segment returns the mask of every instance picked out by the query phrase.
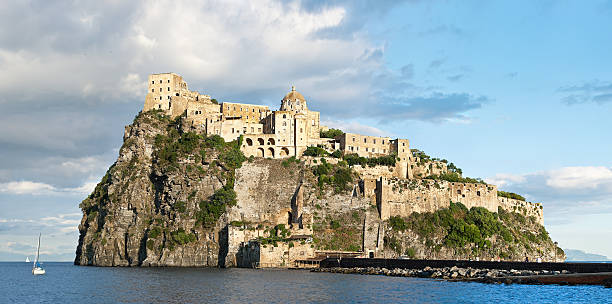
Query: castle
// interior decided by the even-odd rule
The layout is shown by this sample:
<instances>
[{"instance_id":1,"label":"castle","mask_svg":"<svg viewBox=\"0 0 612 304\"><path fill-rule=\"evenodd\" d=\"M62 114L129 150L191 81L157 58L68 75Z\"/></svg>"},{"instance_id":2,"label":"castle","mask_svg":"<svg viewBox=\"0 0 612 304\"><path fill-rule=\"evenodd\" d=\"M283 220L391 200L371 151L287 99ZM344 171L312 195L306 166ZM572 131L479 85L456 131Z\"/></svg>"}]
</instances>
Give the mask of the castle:
<instances>
[{"instance_id":1,"label":"castle","mask_svg":"<svg viewBox=\"0 0 612 304\"><path fill-rule=\"evenodd\" d=\"M225 141L232 141L242 137L241 151L248 157L280 159L294 156L312 164L318 159L302 156L309 147L319 147L331 153L339 149L344 155L353 154L366 158L395 155L395 165L367 166L353 165L353 170L359 175L359 182L353 188L351 196L368 204L376 205L377 215L373 217L366 215L363 225L363 239L362 252L370 256L379 256L383 247L385 226L383 222L393 216L406 216L413 212L432 212L449 206L449 202L462 202L467 208L482 207L496 213L499 208L535 217L539 223L543 223L543 208L540 204L499 196L496 185L468 182L452 182L441 180L423 179L428 176L449 173L447 161L425 158L415 150L411 150L407 139L371 136L347 133L331 138L322 138L320 133L329 129L320 125L320 113L309 109L306 98L293 88L282 98L279 110L271 110L266 106L227 102L219 103L208 95L189 90L187 84L180 75L172 73L150 74L148 81L148 90L143 111L160 110L172 117L182 116L187 124L201 134L221 136ZM229 227L229 243L230 253L244 256L241 264L253 262L252 256L256 251L258 263L278 260L290 248L270 248L263 251L261 244L250 242L264 233L258 229L249 230L238 227ZM304 196L300 181L291 199L291 209L284 209L274 215L271 221L278 224L289 223L293 228L294 235L307 236L312 234L311 225L302 225L302 216L312 224L312 217L303 210ZM239 205L229 211L228 220L259 222L262 214L238 212L253 207ZM241 195L252 195L258 191L257 185L245 186L239 174L237 184L240 202L253 201L249 196L241 199ZM309 243L302 244L300 250L302 257L315 254ZM240 170L252 175L258 171L251 165ZM326 162L337 163L338 159L328 157ZM295 261L301 257L293 256L288 260Z\"/></svg>"},{"instance_id":2,"label":"castle","mask_svg":"<svg viewBox=\"0 0 612 304\"><path fill-rule=\"evenodd\" d=\"M307 147L314 146L322 147L330 152L337 150L365 157L372 157L395 154L398 158L396 176L400 178L412 178L412 171L409 165L411 155L408 140L347 133L335 138L320 138L320 132L328 129L320 124L320 112L308 110L307 99L293 87L282 99L279 110L271 111L268 106L224 102L220 103L210 97L188 89L187 84L180 75L173 73L151 74L148 80L149 84L143 111L158 109L173 117L182 115L200 132L207 135L219 135L226 141L231 141L243 136L242 152L247 156L274 158L301 157Z\"/></svg>"}]
</instances>

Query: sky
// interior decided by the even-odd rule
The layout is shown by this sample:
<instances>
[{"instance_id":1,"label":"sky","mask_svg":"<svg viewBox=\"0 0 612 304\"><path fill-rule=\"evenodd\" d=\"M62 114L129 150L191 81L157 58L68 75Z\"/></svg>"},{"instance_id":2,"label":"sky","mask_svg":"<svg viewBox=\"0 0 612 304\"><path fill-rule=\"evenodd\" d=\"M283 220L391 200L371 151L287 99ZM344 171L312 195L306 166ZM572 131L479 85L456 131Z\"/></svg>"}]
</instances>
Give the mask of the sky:
<instances>
[{"instance_id":1,"label":"sky","mask_svg":"<svg viewBox=\"0 0 612 304\"><path fill-rule=\"evenodd\" d=\"M73 261L81 216L78 204L88 195L118 155L125 127L143 107L148 73L174 72L183 76L190 88L222 101L269 105L275 110L292 85L306 97L310 110L320 111L322 124L361 134L408 138L412 147L454 162L469 177L480 177L506 191L520 193L530 201L543 203L545 227L562 248L573 248L612 257L612 134L612 5L612 1L416 1L272 1L19 1L7 0L0 7L0 221L0 260L22 260L34 254L37 234L43 233L42 260Z\"/></svg>"}]
</instances>

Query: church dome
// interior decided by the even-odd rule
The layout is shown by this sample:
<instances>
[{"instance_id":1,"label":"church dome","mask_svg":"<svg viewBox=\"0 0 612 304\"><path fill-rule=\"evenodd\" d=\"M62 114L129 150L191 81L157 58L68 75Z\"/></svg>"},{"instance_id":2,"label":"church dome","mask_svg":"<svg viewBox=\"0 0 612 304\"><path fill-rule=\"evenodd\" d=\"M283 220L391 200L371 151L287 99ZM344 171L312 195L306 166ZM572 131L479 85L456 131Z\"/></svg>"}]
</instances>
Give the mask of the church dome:
<instances>
[{"instance_id":1,"label":"church dome","mask_svg":"<svg viewBox=\"0 0 612 304\"><path fill-rule=\"evenodd\" d=\"M305 99L302 94L298 92L295 90L295 86L292 86L291 91L288 93L287 93L283 99L283 101L286 100L296 100L305 101Z\"/></svg>"}]
</instances>

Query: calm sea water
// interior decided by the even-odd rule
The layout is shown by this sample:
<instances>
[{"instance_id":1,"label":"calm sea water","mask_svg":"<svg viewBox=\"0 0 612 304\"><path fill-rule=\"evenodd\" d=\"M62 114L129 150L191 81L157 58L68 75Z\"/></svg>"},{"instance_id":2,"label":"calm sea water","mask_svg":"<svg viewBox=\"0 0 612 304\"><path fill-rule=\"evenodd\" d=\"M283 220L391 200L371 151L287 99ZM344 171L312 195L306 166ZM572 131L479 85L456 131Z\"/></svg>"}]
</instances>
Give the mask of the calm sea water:
<instances>
[{"instance_id":1,"label":"calm sea water","mask_svg":"<svg viewBox=\"0 0 612 304\"><path fill-rule=\"evenodd\" d=\"M34 277L31 273L31 264L20 262L0 262L0 303L399 303L612 303L612 289L595 286L562 286L494 285L475 283L437 281L428 279L322 273L294 270L210 269L202 268L106 268L74 266L70 263L44 263L48 274Z\"/></svg>"}]
</instances>

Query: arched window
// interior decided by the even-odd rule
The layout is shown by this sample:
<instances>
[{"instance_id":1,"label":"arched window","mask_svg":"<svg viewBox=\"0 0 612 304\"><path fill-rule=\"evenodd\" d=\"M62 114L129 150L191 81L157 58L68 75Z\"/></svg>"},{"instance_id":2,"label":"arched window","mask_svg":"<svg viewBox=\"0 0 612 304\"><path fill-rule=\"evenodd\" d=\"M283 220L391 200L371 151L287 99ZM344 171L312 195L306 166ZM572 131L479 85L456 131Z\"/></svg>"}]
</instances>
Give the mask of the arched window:
<instances>
[{"instance_id":1,"label":"arched window","mask_svg":"<svg viewBox=\"0 0 612 304\"><path fill-rule=\"evenodd\" d=\"M283 118L286 118L286 114L283 114Z\"/></svg>"}]
</instances>

